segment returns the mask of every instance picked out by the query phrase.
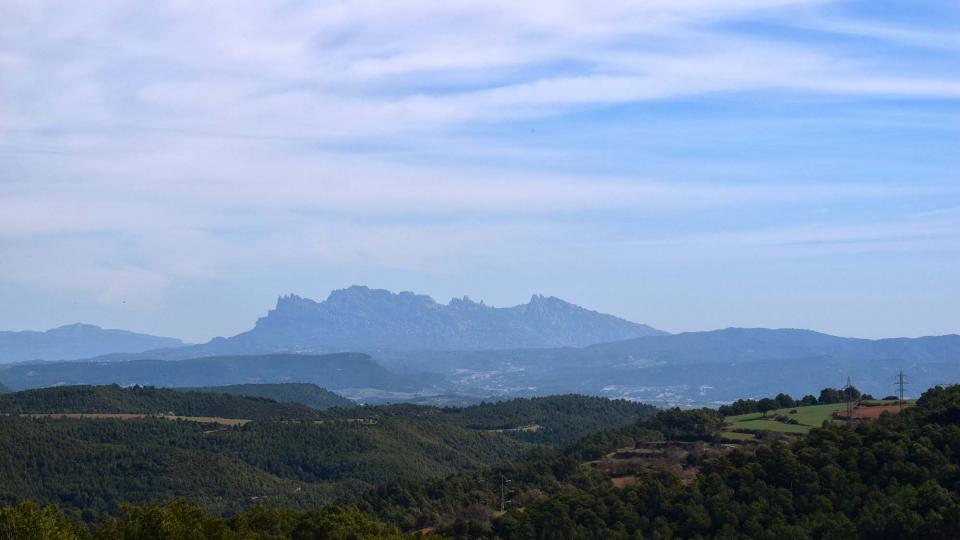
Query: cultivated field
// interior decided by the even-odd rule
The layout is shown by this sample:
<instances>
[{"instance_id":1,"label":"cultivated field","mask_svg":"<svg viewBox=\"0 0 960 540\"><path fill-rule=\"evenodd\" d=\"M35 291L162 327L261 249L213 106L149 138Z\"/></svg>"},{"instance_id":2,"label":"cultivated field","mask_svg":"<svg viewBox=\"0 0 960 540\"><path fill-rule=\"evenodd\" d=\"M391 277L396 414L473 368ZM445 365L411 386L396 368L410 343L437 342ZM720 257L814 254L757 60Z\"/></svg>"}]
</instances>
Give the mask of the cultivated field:
<instances>
[{"instance_id":1,"label":"cultivated field","mask_svg":"<svg viewBox=\"0 0 960 540\"><path fill-rule=\"evenodd\" d=\"M846 403L817 405L778 409L767 412L765 416L760 413L752 413L726 417L727 425L724 430L724 438L741 441L755 438L752 433L741 433L737 430L766 431L793 434L806 434L811 428L822 426L823 422L835 420L834 413L842 415L846 413ZM872 400L854 410L853 415L855 419L876 419L885 411L896 414L901 408L892 401ZM783 418L796 421L795 424L782 421ZM905 407L912 406L912 402L907 401Z\"/></svg>"}]
</instances>

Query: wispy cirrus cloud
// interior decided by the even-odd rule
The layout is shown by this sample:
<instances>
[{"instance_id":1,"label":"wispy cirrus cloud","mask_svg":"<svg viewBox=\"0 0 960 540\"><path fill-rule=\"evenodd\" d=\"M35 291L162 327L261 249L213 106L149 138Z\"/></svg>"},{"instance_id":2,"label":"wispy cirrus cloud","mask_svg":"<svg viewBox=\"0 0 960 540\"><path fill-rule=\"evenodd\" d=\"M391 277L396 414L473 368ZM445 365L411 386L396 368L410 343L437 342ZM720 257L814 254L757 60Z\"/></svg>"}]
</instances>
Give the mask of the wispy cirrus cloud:
<instances>
[{"instance_id":1,"label":"wispy cirrus cloud","mask_svg":"<svg viewBox=\"0 0 960 540\"><path fill-rule=\"evenodd\" d=\"M718 259L734 272L758 253L786 259L865 253L950 254L957 237L955 214L907 218L958 204L950 121L959 118L960 76L946 67L958 41L950 25L864 10L855 2L820 0L694 0L521 2L242 2L229 5L203 1L59 3L10 0L0 8L0 286L62 292L120 318L120 298L167 305L141 320L166 320L178 308L175 291L204 292L213 283L224 283L219 294L323 279L352 281L371 276L412 289L420 282L456 295L474 279L482 291L539 289L534 277L513 282L502 276L526 275L563 284L564 269L590 257L626 268L701 261L705 274ZM262 307L252 301L217 329L241 329ZM201 339L189 320L164 331ZM36 306L33 320L48 320L54 304ZM937 18L950 18L950 6L934 1ZM540 261L552 261L550 275L534 272Z\"/></svg>"}]
</instances>

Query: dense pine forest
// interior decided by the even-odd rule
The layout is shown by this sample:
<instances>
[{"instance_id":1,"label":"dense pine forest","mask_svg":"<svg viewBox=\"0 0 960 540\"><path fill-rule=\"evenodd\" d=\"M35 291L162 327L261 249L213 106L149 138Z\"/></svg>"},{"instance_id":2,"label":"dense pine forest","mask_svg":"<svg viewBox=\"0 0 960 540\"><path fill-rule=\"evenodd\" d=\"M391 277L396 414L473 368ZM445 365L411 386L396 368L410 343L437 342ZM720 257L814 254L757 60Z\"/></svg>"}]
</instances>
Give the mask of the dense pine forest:
<instances>
[{"instance_id":1,"label":"dense pine forest","mask_svg":"<svg viewBox=\"0 0 960 540\"><path fill-rule=\"evenodd\" d=\"M721 414L712 410L666 410L565 443L546 445L511 439L506 431L483 431L462 426L515 426L541 420L545 410L581 410L587 419L595 417L602 402L566 395L555 401L522 400L447 411L420 407L364 408L347 423L343 411L310 429L302 422L255 422L210 434L206 424L158 419L82 421L5 417L3 441L19 440L3 450L3 497L7 507L0 511L0 535L19 538L28 530L47 531L36 538L134 538L148 530L166 538L234 538L399 538L419 531L450 538L797 538L957 538L960 534L960 420L960 385L926 391L913 408L854 425L828 422L804 436L740 445L720 443ZM269 474L253 482L289 481L283 488L302 495L256 499L247 504L224 504L226 500L257 497L221 486L223 491L177 501L174 485L194 477L197 486L242 480L240 473L208 462L185 462L202 447L228 464L244 463ZM83 496L95 484L111 485L110 478L83 477L82 469L97 468L97 463L79 464L99 455L115 467L117 491ZM315 479L359 479L369 487L355 490L295 491ZM167 464L138 462L144 455L164 456L173 450L184 471L160 482L153 473L170 471ZM83 443L118 447L115 455L98 454L104 448L84 447ZM418 439L401 447L378 446L386 441ZM135 477L142 483L138 492L122 479ZM148 503L141 506L114 506L109 501ZM169 496L164 504L148 495L160 493ZM126 447L120 441L142 441L142 446ZM502 425L497 423L496 409L502 409Z\"/></svg>"},{"instance_id":2,"label":"dense pine forest","mask_svg":"<svg viewBox=\"0 0 960 540\"><path fill-rule=\"evenodd\" d=\"M313 384L305 383L279 383L275 384L240 384L236 385L182 388L177 390L210 393L224 393L234 395L268 398L280 402L299 403L313 408L322 410L335 407L348 408L355 406L353 402L335 393Z\"/></svg>"},{"instance_id":3,"label":"dense pine forest","mask_svg":"<svg viewBox=\"0 0 960 540\"><path fill-rule=\"evenodd\" d=\"M0 398L0 489L2 501L28 500L59 505L72 516L92 520L119 513L122 503L143 504L182 496L212 512L230 514L263 505L305 510L397 480L419 481L482 468L516 458L544 444L555 445L572 441L583 433L627 424L654 413L653 407L622 401L576 396L516 400L461 409L402 405L318 411L303 405L210 392L186 392L146 387L122 388L114 385L47 388L8 394Z\"/></svg>"},{"instance_id":4,"label":"dense pine forest","mask_svg":"<svg viewBox=\"0 0 960 540\"><path fill-rule=\"evenodd\" d=\"M320 413L309 407L296 403L278 403L272 399L215 392L183 392L159 388L137 386L125 388L115 385L101 386L67 386L21 391L0 396L0 413L21 414L81 413L92 414L137 414L183 416L199 416L254 420L263 419L320 419Z\"/></svg>"}]
</instances>

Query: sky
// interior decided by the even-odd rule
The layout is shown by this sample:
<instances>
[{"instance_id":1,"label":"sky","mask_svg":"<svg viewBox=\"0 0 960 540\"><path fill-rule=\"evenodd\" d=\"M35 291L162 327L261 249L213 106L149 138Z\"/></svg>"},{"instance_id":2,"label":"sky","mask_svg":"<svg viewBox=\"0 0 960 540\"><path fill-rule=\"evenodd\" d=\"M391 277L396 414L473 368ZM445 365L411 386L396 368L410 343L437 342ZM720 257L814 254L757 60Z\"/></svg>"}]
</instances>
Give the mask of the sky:
<instances>
[{"instance_id":1,"label":"sky","mask_svg":"<svg viewBox=\"0 0 960 540\"><path fill-rule=\"evenodd\" d=\"M840 335L872 338L960 333L960 4L953 0L862 0L414 1L63 2L0 0L0 330L45 329L78 321L199 341L245 331L286 292L318 299L353 284L429 294L441 302L466 295L494 306L517 305L539 292L673 332L740 326L808 328Z\"/></svg>"}]
</instances>

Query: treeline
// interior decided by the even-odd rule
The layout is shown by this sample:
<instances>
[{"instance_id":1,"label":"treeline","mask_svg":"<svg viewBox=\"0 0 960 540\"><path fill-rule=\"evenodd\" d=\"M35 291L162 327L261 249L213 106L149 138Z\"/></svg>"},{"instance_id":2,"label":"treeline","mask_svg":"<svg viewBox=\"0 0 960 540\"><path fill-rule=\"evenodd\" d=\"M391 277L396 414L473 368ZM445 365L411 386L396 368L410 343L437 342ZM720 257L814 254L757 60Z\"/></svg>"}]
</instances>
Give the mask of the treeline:
<instances>
[{"instance_id":1,"label":"treeline","mask_svg":"<svg viewBox=\"0 0 960 540\"><path fill-rule=\"evenodd\" d=\"M66 386L27 390L0 395L0 413L14 414L81 413L129 413L159 415L202 416L257 420L274 419L321 419L321 413L309 407L294 403L280 403L268 398L205 392L184 392L146 386L121 387L115 384L100 386Z\"/></svg>"},{"instance_id":2,"label":"treeline","mask_svg":"<svg viewBox=\"0 0 960 540\"><path fill-rule=\"evenodd\" d=\"M635 485L616 489L600 471L583 465L584 457L643 441L712 439L722 419L715 410L668 410L624 428L594 434L562 449L544 449L492 468L425 481L401 480L311 512L256 508L228 518L219 518L182 502L125 509L119 516L83 525L53 509L42 510L25 503L0 512L0 537L31 538L18 532L46 527L58 534L32 538L139 538L149 530L157 538L399 538L425 528L439 538L568 539L702 538L811 539L960 538L960 456L952 449L960 447L960 387L934 388L923 395L915 408L852 428L841 425L812 430L809 436L791 444L779 442L691 462L701 470L695 482L683 482L669 474L651 470L639 473ZM500 485L506 485L506 500L500 501ZM497 511L503 501L508 511L500 516Z\"/></svg>"},{"instance_id":3,"label":"treeline","mask_svg":"<svg viewBox=\"0 0 960 540\"><path fill-rule=\"evenodd\" d=\"M356 406L352 401L340 395L310 383L266 383L262 384L244 384L221 386L182 388L177 388L178 391L213 393L222 393L241 396L247 396L267 398L278 402L302 404L315 409L323 410L335 407L346 408L351 408Z\"/></svg>"},{"instance_id":4,"label":"treeline","mask_svg":"<svg viewBox=\"0 0 960 540\"><path fill-rule=\"evenodd\" d=\"M444 416L467 428L485 430L502 430L511 437L528 442L557 445L573 441L591 432L626 425L656 414L657 408L646 404L620 399L611 399L580 395L557 395L547 397L521 398L478 405L459 409L444 409Z\"/></svg>"},{"instance_id":5,"label":"treeline","mask_svg":"<svg viewBox=\"0 0 960 540\"><path fill-rule=\"evenodd\" d=\"M0 501L35 500L42 504L58 504L76 515L85 512L88 520L117 512L122 502L137 504L162 501L172 497L185 497L214 512L235 513L259 505L306 509L398 479L423 480L482 467L518 457L530 446L496 433L477 432L450 425L401 418L383 419L370 425L347 421L301 422L256 422L236 427L159 419L129 420L61 420L0 416Z\"/></svg>"},{"instance_id":6,"label":"treeline","mask_svg":"<svg viewBox=\"0 0 960 540\"><path fill-rule=\"evenodd\" d=\"M762 413L781 408L793 408L803 406L831 404L843 403L849 401L857 401L863 399L874 399L868 394L863 394L853 386L841 389L829 388L822 389L818 397L809 394L798 400L793 399L789 394L781 393L772 398L763 398L758 400L748 399L740 399L728 405L719 406L718 411L725 416L733 416L758 412Z\"/></svg>"},{"instance_id":7,"label":"treeline","mask_svg":"<svg viewBox=\"0 0 960 540\"><path fill-rule=\"evenodd\" d=\"M420 537L419 535L403 534L396 527L379 522L352 508L332 507L306 512L260 508L226 519L208 514L201 507L177 500L162 505L126 506L121 515L93 525L80 524L70 519L54 506L41 508L28 502L0 509L0 538L22 540L130 540L153 539L237 540L294 538L303 539L397 540Z\"/></svg>"},{"instance_id":8,"label":"treeline","mask_svg":"<svg viewBox=\"0 0 960 540\"><path fill-rule=\"evenodd\" d=\"M575 440L580 433L633 423L654 409L634 403L581 396L559 396L551 398L524 399L461 409L444 409L404 405L330 410L308 420L262 420L237 427L153 418L134 420L69 420L0 415L0 502L32 499L44 504L56 503L73 515L85 514L88 521L118 512L121 502L141 504L183 496L211 511L230 513L243 511L259 504L305 509L398 480L418 482L514 460L535 447L531 442L558 444ZM68 387L17 393L15 404L31 411L130 412L159 396L195 404L198 416L227 415L227 411L199 406L241 400L271 407L290 405L219 394L184 393L152 388ZM536 424L542 427L534 432L498 428ZM212 401L192 401L198 396L212 396Z\"/></svg>"},{"instance_id":9,"label":"treeline","mask_svg":"<svg viewBox=\"0 0 960 540\"><path fill-rule=\"evenodd\" d=\"M837 425L811 431L808 436L790 445L779 442L750 451L738 450L703 463L698 481L687 485L670 476L651 474L635 485L621 490L606 485L592 489L566 492L491 522L491 536L522 539L543 538L720 538L793 539L848 538L881 539L922 538L952 539L960 537L960 456L955 449L960 447L960 386L930 389L912 408L897 416L885 414L876 422L860 424L854 429Z\"/></svg>"},{"instance_id":10,"label":"treeline","mask_svg":"<svg viewBox=\"0 0 960 540\"><path fill-rule=\"evenodd\" d=\"M560 445L572 442L587 434L602 430L631 424L654 415L658 409L654 406L631 401L573 394L530 398L519 398L464 407L447 407L443 408L406 404L400 404L360 407L347 410L329 411L328 415L343 418L374 420L381 418L414 418L431 422L457 426L472 430L495 432L520 441L536 444Z\"/></svg>"},{"instance_id":11,"label":"treeline","mask_svg":"<svg viewBox=\"0 0 960 540\"><path fill-rule=\"evenodd\" d=\"M97 518L87 534L95 535L118 529L127 515L141 511L145 518L122 535L93 538L133 538L155 526L180 526L169 538L347 538L392 537L430 527L439 537L525 539L747 538L766 539L839 539L960 538L960 422L960 386L927 390L915 406L898 415L885 414L876 421L855 426L835 425L813 429L808 436L789 444L781 442L738 449L708 459L691 452L686 463L700 471L695 479L686 481L651 468L637 474L635 484L616 489L606 475L585 463L619 448L642 447L641 442L668 441L692 445L714 440L723 418L714 410L667 410L628 426L592 434L562 448L540 448L515 459L488 468L425 479L408 478L387 482L376 489L341 498L337 504L312 512L256 509L226 519L207 515L198 508L178 502L167 507L172 514L164 517L162 508L150 506L129 510L118 518ZM21 514L44 512L28 506L6 511L22 522ZM413 418L379 418L382 423L413 422ZM295 452L289 462L276 468L293 467L301 459ZM360 527L360 532L341 534L336 527ZM52 520L64 522L56 510L48 510ZM261 504L274 506L269 498Z\"/></svg>"}]
</instances>

